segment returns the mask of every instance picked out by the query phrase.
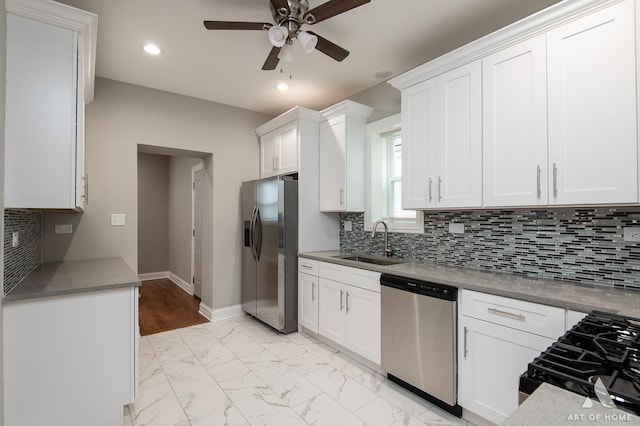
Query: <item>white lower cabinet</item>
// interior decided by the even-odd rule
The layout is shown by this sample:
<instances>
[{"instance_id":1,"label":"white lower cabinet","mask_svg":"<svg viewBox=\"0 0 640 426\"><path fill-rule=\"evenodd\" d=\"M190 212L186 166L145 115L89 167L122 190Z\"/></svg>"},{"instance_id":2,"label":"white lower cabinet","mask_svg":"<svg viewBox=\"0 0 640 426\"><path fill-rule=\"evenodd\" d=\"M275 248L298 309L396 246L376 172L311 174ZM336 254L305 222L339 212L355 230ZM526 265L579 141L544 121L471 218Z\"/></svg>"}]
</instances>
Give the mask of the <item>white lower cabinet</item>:
<instances>
[{"instance_id":1,"label":"white lower cabinet","mask_svg":"<svg viewBox=\"0 0 640 426\"><path fill-rule=\"evenodd\" d=\"M464 290L460 294L459 306L458 339L458 402L463 408L497 424L502 422L518 408L518 398L519 378L526 370L529 363L565 332L565 309Z\"/></svg>"},{"instance_id":2,"label":"white lower cabinet","mask_svg":"<svg viewBox=\"0 0 640 426\"><path fill-rule=\"evenodd\" d=\"M379 365L380 361L380 337L381 333L380 316L380 304L379 273L331 264L321 263L319 265L319 314L318 333L334 342Z\"/></svg>"},{"instance_id":3,"label":"white lower cabinet","mask_svg":"<svg viewBox=\"0 0 640 426\"><path fill-rule=\"evenodd\" d=\"M138 330L138 288L131 287L60 296L39 298L5 303L3 312L4 328L4 393L5 397L4 424L24 426L58 425L75 426L123 424L123 406L132 403L136 396Z\"/></svg>"},{"instance_id":4,"label":"white lower cabinet","mask_svg":"<svg viewBox=\"0 0 640 426\"><path fill-rule=\"evenodd\" d=\"M317 270L317 261L302 258L298 260L298 321L299 325L315 333L318 333L318 318L319 294Z\"/></svg>"}]
</instances>

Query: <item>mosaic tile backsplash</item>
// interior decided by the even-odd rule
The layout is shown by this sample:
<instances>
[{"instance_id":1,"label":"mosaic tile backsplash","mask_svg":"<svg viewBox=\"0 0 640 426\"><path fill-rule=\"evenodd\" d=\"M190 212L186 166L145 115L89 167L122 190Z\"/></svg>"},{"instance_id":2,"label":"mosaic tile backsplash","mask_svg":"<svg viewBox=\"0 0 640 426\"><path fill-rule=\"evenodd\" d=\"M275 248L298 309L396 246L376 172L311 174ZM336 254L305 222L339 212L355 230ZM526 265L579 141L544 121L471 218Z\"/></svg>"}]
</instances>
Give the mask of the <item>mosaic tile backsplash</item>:
<instances>
[{"instance_id":1,"label":"mosaic tile backsplash","mask_svg":"<svg viewBox=\"0 0 640 426\"><path fill-rule=\"evenodd\" d=\"M623 242L623 227L640 226L640 208L598 208L592 209L531 210L485 210L442 212L424 212L424 234L389 233L389 244L394 257L524 275L528 276L640 289L640 243ZM373 240L369 231L364 232L364 214L358 213L341 214L340 248L345 251L383 254L384 237L379 232ZM464 223L465 234L452 234L448 232L448 223ZM344 220L352 221L352 231L344 231Z\"/></svg>"},{"instance_id":2,"label":"mosaic tile backsplash","mask_svg":"<svg viewBox=\"0 0 640 426\"><path fill-rule=\"evenodd\" d=\"M12 289L27 275L42 262L41 247L42 247L41 214L38 212L27 212L12 210L4 210L4 293L6 294ZM12 232L18 232L19 236L19 243L17 247L12 247Z\"/></svg>"}]
</instances>

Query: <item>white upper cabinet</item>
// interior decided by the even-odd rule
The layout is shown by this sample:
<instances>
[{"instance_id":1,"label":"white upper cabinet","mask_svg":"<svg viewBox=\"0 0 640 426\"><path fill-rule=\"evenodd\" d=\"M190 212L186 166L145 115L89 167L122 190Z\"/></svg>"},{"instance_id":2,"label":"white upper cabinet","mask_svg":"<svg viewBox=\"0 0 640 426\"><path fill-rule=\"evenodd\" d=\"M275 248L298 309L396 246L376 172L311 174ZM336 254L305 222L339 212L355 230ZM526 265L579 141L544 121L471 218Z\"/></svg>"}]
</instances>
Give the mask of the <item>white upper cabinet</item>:
<instances>
[{"instance_id":1,"label":"white upper cabinet","mask_svg":"<svg viewBox=\"0 0 640 426\"><path fill-rule=\"evenodd\" d=\"M436 79L430 79L402 91L401 97L403 146L402 147L402 208L407 209L421 209L430 207L434 201L433 196L433 180L430 176L427 164L427 159L435 158L434 145L426 141L435 141L437 137L437 126L436 107L437 103L436 90Z\"/></svg>"},{"instance_id":2,"label":"white upper cabinet","mask_svg":"<svg viewBox=\"0 0 640 426\"><path fill-rule=\"evenodd\" d=\"M93 96L93 64L95 52L95 27L98 19L95 15L53 2L41 0L7 0L6 107L5 146L5 208L64 209L82 210L86 201L84 167L84 106Z\"/></svg>"},{"instance_id":3,"label":"white upper cabinet","mask_svg":"<svg viewBox=\"0 0 640 426\"><path fill-rule=\"evenodd\" d=\"M403 149L403 207L407 209L628 204L638 204L638 162L635 9L634 0L566 0L427 63L388 82L402 91Z\"/></svg>"},{"instance_id":4,"label":"white upper cabinet","mask_svg":"<svg viewBox=\"0 0 640 426\"><path fill-rule=\"evenodd\" d=\"M546 44L543 34L483 58L483 206L513 206L544 205L548 204L547 165L547 104L546 71Z\"/></svg>"},{"instance_id":5,"label":"white upper cabinet","mask_svg":"<svg viewBox=\"0 0 640 426\"><path fill-rule=\"evenodd\" d=\"M443 74L437 78L438 107L440 114L438 121L438 132L436 146L436 172L434 179L437 194L436 203L438 207L480 207L482 203L482 173L481 66L480 61L476 61ZM428 159L429 169L432 163Z\"/></svg>"},{"instance_id":6,"label":"white upper cabinet","mask_svg":"<svg viewBox=\"0 0 640 426\"><path fill-rule=\"evenodd\" d=\"M402 206L406 209L457 207L480 207L482 199L481 174L482 143L481 124L481 62L476 61L411 87L402 92L403 149L402 154L403 173L402 178Z\"/></svg>"},{"instance_id":7,"label":"white upper cabinet","mask_svg":"<svg viewBox=\"0 0 640 426\"><path fill-rule=\"evenodd\" d=\"M547 35L549 103L549 128L550 204L638 203L638 168L637 141L635 20L634 1L627 0L549 31Z\"/></svg>"},{"instance_id":8,"label":"white upper cabinet","mask_svg":"<svg viewBox=\"0 0 640 426\"><path fill-rule=\"evenodd\" d=\"M260 137L261 167L261 178L265 178L273 176L284 175L294 173L298 171L298 142L297 121L293 121Z\"/></svg>"},{"instance_id":9,"label":"white upper cabinet","mask_svg":"<svg viewBox=\"0 0 640 426\"><path fill-rule=\"evenodd\" d=\"M364 211L365 205L366 123L373 108L346 100L322 111L327 120L320 124L320 148L319 152L320 170L320 185L319 190L321 211L332 212Z\"/></svg>"}]
</instances>

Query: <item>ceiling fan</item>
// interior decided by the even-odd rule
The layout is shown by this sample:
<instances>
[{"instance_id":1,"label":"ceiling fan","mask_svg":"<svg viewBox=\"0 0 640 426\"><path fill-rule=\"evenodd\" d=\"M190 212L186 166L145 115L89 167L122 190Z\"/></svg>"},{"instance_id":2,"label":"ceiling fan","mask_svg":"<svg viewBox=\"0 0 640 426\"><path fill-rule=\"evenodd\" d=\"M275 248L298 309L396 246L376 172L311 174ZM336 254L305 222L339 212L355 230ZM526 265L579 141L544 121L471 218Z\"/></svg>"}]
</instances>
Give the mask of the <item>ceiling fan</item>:
<instances>
[{"instance_id":1,"label":"ceiling fan","mask_svg":"<svg viewBox=\"0 0 640 426\"><path fill-rule=\"evenodd\" d=\"M316 49L337 61L342 61L349 55L348 51L313 32L300 29L305 24L312 25L370 2L370 0L330 0L314 8L309 10L308 0L270 0L271 10L275 24L267 23L220 21L204 21L205 28L209 30L263 30L268 31L268 37L273 46L261 70L274 70L280 61L279 54L281 49L285 44L290 47L296 38L301 43L306 53L309 53Z\"/></svg>"}]
</instances>

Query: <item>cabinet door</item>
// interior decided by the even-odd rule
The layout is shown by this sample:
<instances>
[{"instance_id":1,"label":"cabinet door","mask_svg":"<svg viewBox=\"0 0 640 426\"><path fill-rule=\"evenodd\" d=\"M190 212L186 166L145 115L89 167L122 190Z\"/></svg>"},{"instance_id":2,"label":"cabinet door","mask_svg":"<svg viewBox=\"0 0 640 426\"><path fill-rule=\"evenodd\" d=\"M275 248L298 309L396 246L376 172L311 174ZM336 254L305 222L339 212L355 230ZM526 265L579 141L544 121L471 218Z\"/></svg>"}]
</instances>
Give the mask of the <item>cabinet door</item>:
<instances>
[{"instance_id":1,"label":"cabinet door","mask_svg":"<svg viewBox=\"0 0 640 426\"><path fill-rule=\"evenodd\" d=\"M278 142L276 156L277 175L283 175L298 172L298 145L297 122L293 122L278 130Z\"/></svg>"},{"instance_id":2,"label":"cabinet door","mask_svg":"<svg viewBox=\"0 0 640 426\"><path fill-rule=\"evenodd\" d=\"M7 13L6 114L5 179L5 207L67 209L76 207L76 119L78 72L77 35L74 31L20 16Z\"/></svg>"},{"instance_id":3,"label":"cabinet door","mask_svg":"<svg viewBox=\"0 0 640 426\"><path fill-rule=\"evenodd\" d=\"M550 204L562 204L638 203L638 195L636 113L636 70L635 61L634 2L629 0L576 20L547 33L548 61L549 134Z\"/></svg>"},{"instance_id":4,"label":"cabinet door","mask_svg":"<svg viewBox=\"0 0 640 426\"><path fill-rule=\"evenodd\" d=\"M438 122L437 166L438 170L435 185L437 189L437 203L439 207L479 207L482 202L482 168L481 75L481 61L477 61L458 68L437 77L438 108L440 115Z\"/></svg>"},{"instance_id":5,"label":"cabinet door","mask_svg":"<svg viewBox=\"0 0 640 426\"><path fill-rule=\"evenodd\" d=\"M483 206L510 206L543 205L548 204L547 179L547 108L546 85L546 44L544 34L498 52L483 59Z\"/></svg>"},{"instance_id":6,"label":"cabinet door","mask_svg":"<svg viewBox=\"0 0 640 426\"><path fill-rule=\"evenodd\" d=\"M520 331L464 316L461 316L459 327L458 399L461 406L495 423L499 424L518 408L518 399L519 377L526 371L528 363L553 343L551 339Z\"/></svg>"},{"instance_id":7,"label":"cabinet door","mask_svg":"<svg viewBox=\"0 0 640 426\"><path fill-rule=\"evenodd\" d=\"M320 185L319 189L320 199L320 211L344 211L346 208L345 192L346 186L346 124L345 115L333 118L320 124Z\"/></svg>"},{"instance_id":8,"label":"cabinet door","mask_svg":"<svg viewBox=\"0 0 640 426\"><path fill-rule=\"evenodd\" d=\"M302 273L298 273L299 306L298 323L313 332L318 332L318 277Z\"/></svg>"},{"instance_id":9,"label":"cabinet door","mask_svg":"<svg viewBox=\"0 0 640 426\"><path fill-rule=\"evenodd\" d=\"M322 302L319 306L319 334L320 334L341 345L346 346L347 341L346 334L346 317L345 306L346 290L344 285L340 283L319 277L319 297Z\"/></svg>"},{"instance_id":10,"label":"cabinet door","mask_svg":"<svg viewBox=\"0 0 640 426\"><path fill-rule=\"evenodd\" d=\"M435 171L429 168L426 162L430 161L435 165L435 151L430 151L435 145L437 136L436 119L437 100L436 91L436 79L431 79L402 91L402 209L419 209L433 206L435 193L433 178Z\"/></svg>"},{"instance_id":11,"label":"cabinet door","mask_svg":"<svg viewBox=\"0 0 640 426\"><path fill-rule=\"evenodd\" d=\"M260 141L260 145L261 177L264 178L277 175L276 158L277 146L279 142L278 139L278 130L262 135Z\"/></svg>"},{"instance_id":12,"label":"cabinet door","mask_svg":"<svg viewBox=\"0 0 640 426\"><path fill-rule=\"evenodd\" d=\"M348 348L377 364L380 364L381 344L381 327L380 294L375 292L362 289L356 287L348 286L346 297L345 306L347 314L347 334Z\"/></svg>"}]
</instances>

